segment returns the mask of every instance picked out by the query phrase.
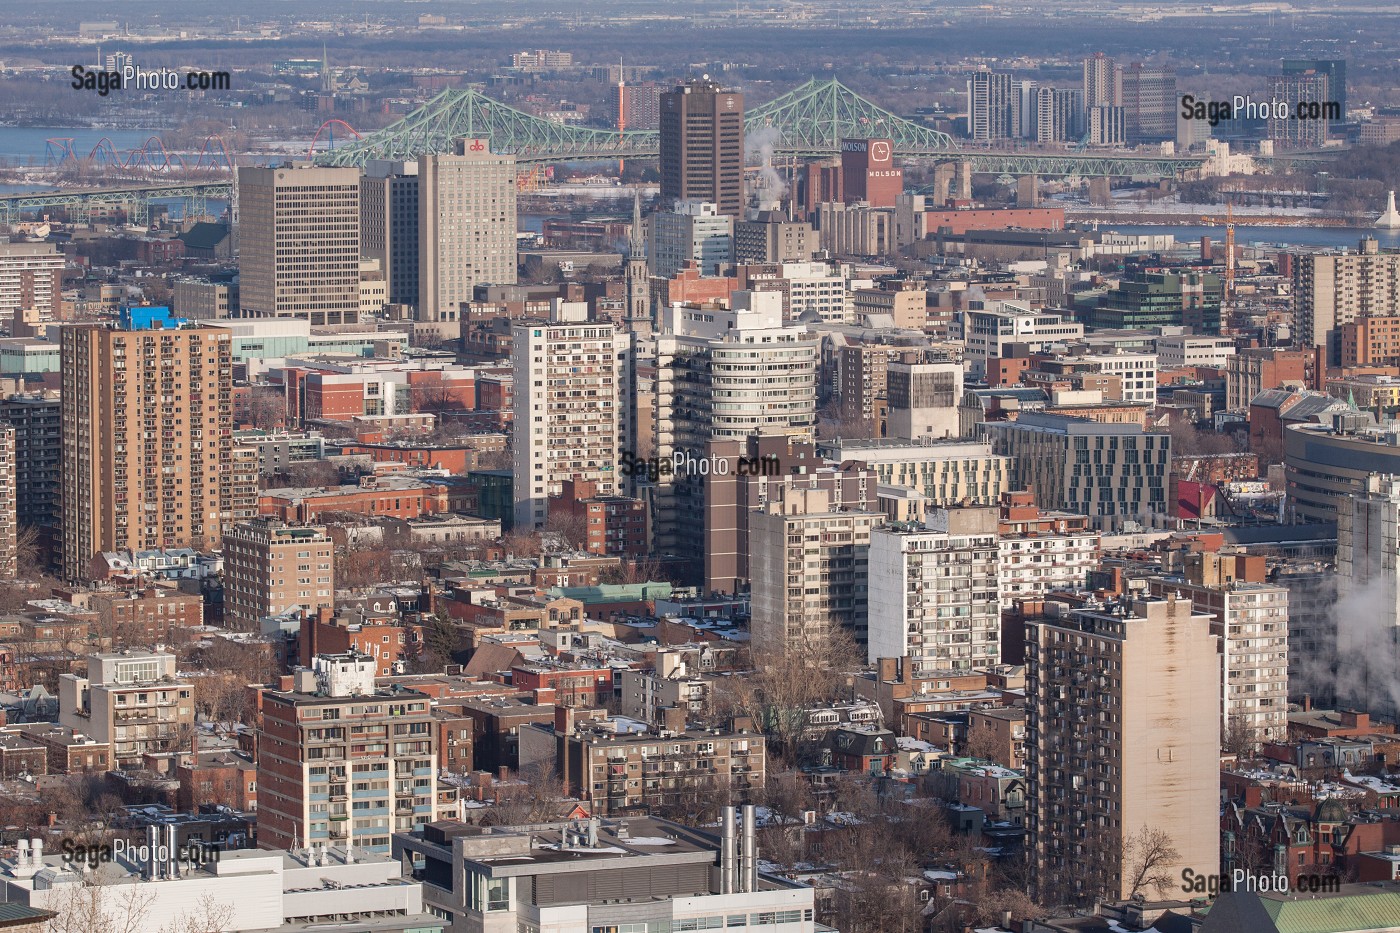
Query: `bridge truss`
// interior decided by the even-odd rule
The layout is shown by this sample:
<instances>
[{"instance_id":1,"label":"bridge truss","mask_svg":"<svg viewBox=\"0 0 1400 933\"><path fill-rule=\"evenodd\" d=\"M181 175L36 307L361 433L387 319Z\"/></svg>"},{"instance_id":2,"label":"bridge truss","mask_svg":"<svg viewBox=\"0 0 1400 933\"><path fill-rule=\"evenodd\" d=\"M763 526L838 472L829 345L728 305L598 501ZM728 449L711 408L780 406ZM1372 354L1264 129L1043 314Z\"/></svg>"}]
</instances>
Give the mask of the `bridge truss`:
<instances>
[{"instance_id":1,"label":"bridge truss","mask_svg":"<svg viewBox=\"0 0 1400 933\"><path fill-rule=\"evenodd\" d=\"M1171 177L1200 166L1201 158L1100 154L961 150L951 136L890 113L833 79L813 80L746 113L746 135L752 140L768 136L775 156L826 157L837 155L842 138L891 137L897 155L907 159L970 161L973 171L997 174ZM515 154L519 163L576 162L658 157L659 135L656 131L615 131L558 124L510 107L473 89L445 90L422 107L389 126L317 157L326 165L359 166L369 159L414 159L424 153L449 152L456 138L488 138L494 151Z\"/></svg>"},{"instance_id":2,"label":"bridge truss","mask_svg":"<svg viewBox=\"0 0 1400 933\"><path fill-rule=\"evenodd\" d=\"M232 196L232 183L228 181L199 183L176 183L165 185L139 185L89 190L72 189L60 192L38 192L0 197L0 222L9 225L20 221L25 214L41 214L47 210L61 208L70 213L74 220L90 221L94 210L105 207L122 206L133 223L146 224L149 220L149 205L155 201L180 200L185 202L186 216L206 214L209 200L229 200Z\"/></svg>"}]
</instances>

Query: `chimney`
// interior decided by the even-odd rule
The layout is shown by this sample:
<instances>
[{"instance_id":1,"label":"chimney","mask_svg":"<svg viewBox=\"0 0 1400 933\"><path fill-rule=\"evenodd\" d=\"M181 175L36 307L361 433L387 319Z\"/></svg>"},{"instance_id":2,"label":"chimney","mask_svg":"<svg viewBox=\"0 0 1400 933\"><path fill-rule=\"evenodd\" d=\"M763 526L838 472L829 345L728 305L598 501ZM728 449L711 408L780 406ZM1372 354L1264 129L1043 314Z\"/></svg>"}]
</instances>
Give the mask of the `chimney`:
<instances>
[{"instance_id":1,"label":"chimney","mask_svg":"<svg viewBox=\"0 0 1400 933\"><path fill-rule=\"evenodd\" d=\"M879 658L878 662L879 678L881 682L898 682L899 678L899 674L900 658Z\"/></svg>"},{"instance_id":2,"label":"chimney","mask_svg":"<svg viewBox=\"0 0 1400 933\"><path fill-rule=\"evenodd\" d=\"M498 770L497 779L500 782L506 782L509 778L509 768L506 766L499 766Z\"/></svg>"},{"instance_id":3,"label":"chimney","mask_svg":"<svg viewBox=\"0 0 1400 933\"><path fill-rule=\"evenodd\" d=\"M757 890L758 868L756 841L756 807L750 803L743 806L742 849L741 865L742 877L742 890L746 893L751 893Z\"/></svg>"},{"instance_id":4,"label":"chimney","mask_svg":"<svg viewBox=\"0 0 1400 933\"><path fill-rule=\"evenodd\" d=\"M681 734L686 731L687 719L687 712L685 708L680 706L662 707L662 729L674 734Z\"/></svg>"},{"instance_id":5,"label":"chimney","mask_svg":"<svg viewBox=\"0 0 1400 933\"><path fill-rule=\"evenodd\" d=\"M726 805L722 810L722 829L720 855L720 894L735 894L736 850L736 807Z\"/></svg>"},{"instance_id":6,"label":"chimney","mask_svg":"<svg viewBox=\"0 0 1400 933\"><path fill-rule=\"evenodd\" d=\"M1312 707L1312 702L1310 694L1305 694L1302 701L1302 711L1307 712L1311 711Z\"/></svg>"}]
</instances>

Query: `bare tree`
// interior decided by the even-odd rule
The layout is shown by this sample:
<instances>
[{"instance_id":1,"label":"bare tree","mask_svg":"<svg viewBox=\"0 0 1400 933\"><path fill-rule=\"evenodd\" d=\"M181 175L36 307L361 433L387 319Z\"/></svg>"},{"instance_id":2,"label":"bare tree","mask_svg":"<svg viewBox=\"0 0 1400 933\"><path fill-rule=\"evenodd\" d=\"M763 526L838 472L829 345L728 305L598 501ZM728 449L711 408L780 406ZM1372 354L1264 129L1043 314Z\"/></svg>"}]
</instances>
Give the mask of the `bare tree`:
<instances>
[{"instance_id":1,"label":"bare tree","mask_svg":"<svg viewBox=\"0 0 1400 933\"><path fill-rule=\"evenodd\" d=\"M556 820L563 814L569 795L563 781L553 770L546 767L534 767L521 772L523 781L504 785L499 788L495 804L483 817L482 824L497 826L523 825Z\"/></svg>"},{"instance_id":2,"label":"bare tree","mask_svg":"<svg viewBox=\"0 0 1400 933\"><path fill-rule=\"evenodd\" d=\"M555 508L550 510L545 526L545 531L560 536L572 549L581 550L586 549L588 534L587 519L585 515L577 511Z\"/></svg>"},{"instance_id":3,"label":"bare tree","mask_svg":"<svg viewBox=\"0 0 1400 933\"><path fill-rule=\"evenodd\" d=\"M176 920L162 928L161 933L222 933L230 927L235 912L232 903L218 900L206 892L191 910L180 915Z\"/></svg>"},{"instance_id":4,"label":"bare tree","mask_svg":"<svg viewBox=\"0 0 1400 933\"><path fill-rule=\"evenodd\" d=\"M1129 898L1145 895L1149 889L1159 897L1172 887L1173 879L1167 870L1179 861L1180 855L1167 832L1144 825L1139 831L1125 841L1123 852L1123 871Z\"/></svg>"},{"instance_id":5,"label":"bare tree","mask_svg":"<svg viewBox=\"0 0 1400 933\"><path fill-rule=\"evenodd\" d=\"M255 428L267 431L277 431L286 427L287 419L287 405L285 391L280 387L260 385L251 387L248 403L248 421Z\"/></svg>"},{"instance_id":6,"label":"bare tree","mask_svg":"<svg viewBox=\"0 0 1400 933\"><path fill-rule=\"evenodd\" d=\"M82 881L62 886L47 904L57 914L49 922L49 933L138 933L147 929L147 918L156 896L147 886L136 884L119 885L112 883L110 875L95 871L84 876Z\"/></svg>"}]
</instances>

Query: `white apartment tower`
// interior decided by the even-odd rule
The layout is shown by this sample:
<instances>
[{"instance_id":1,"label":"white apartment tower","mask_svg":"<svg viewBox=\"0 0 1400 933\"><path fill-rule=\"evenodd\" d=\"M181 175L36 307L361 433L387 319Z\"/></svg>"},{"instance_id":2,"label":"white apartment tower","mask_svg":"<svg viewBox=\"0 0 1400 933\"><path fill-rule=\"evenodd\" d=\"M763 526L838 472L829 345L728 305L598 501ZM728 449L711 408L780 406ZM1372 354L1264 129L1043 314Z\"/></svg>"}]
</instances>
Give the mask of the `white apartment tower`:
<instances>
[{"instance_id":1,"label":"white apartment tower","mask_svg":"<svg viewBox=\"0 0 1400 933\"><path fill-rule=\"evenodd\" d=\"M923 525L893 525L872 531L869 553L868 660L907 656L916 676L936 672L990 667L1000 663L1001 602L996 508L973 507L933 510Z\"/></svg>"},{"instance_id":2,"label":"white apartment tower","mask_svg":"<svg viewBox=\"0 0 1400 933\"><path fill-rule=\"evenodd\" d=\"M278 167L243 167L238 172L240 223L240 314L249 317L293 317L306 319L314 326L352 324L359 321L360 295L360 174L357 168L319 167L300 162Z\"/></svg>"},{"instance_id":3,"label":"white apartment tower","mask_svg":"<svg viewBox=\"0 0 1400 933\"><path fill-rule=\"evenodd\" d=\"M547 497L560 494L564 479L596 480L599 495L619 494L618 467L629 420L624 403L630 396L628 362L632 336L611 324L588 322L586 304L555 301L550 323L532 322L517 324L513 329L514 423L513 462L516 527L527 529L541 527L547 519Z\"/></svg>"},{"instance_id":4,"label":"white apartment tower","mask_svg":"<svg viewBox=\"0 0 1400 933\"><path fill-rule=\"evenodd\" d=\"M419 321L457 320L460 303L473 300L475 285L516 283L516 156L493 153L487 139L457 139L452 154L428 154L419 158Z\"/></svg>"}]
</instances>

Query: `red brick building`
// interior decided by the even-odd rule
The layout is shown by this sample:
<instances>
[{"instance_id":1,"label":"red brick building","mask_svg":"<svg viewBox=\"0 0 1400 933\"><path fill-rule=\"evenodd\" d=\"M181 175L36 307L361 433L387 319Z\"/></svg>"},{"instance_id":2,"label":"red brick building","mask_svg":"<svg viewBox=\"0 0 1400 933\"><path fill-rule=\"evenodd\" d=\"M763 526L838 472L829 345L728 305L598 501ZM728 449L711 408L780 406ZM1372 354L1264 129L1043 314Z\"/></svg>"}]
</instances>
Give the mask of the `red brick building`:
<instances>
[{"instance_id":1,"label":"red brick building","mask_svg":"<svg viewBox=\"0 0 1400 933\"><path fill-rule=\"evenodd\" d=\"M582 522L583 548L592 554L624 557L644 555L648 549L648 541L645 505L641 499L596 494L597 483L587 480L574 479L563 481L561 496L550 498L549 513L565 515L576 522Z\"/></svg>"},{"instance_id":2,"label":"red brick building","mask_svg":"<svg viewBox=\"0 0 1400 933\"><path fill-rule=\"evenodd\" d=\"M264 491L259 498L259 515L272 517L291 523L316 523L322 515L337 513L349 513L368 516L389 516L408 519L450 511L447 485L402 477L364 477L358 486L323 487L318 489L281 489Z\"/></svg>"}]
</instances>

